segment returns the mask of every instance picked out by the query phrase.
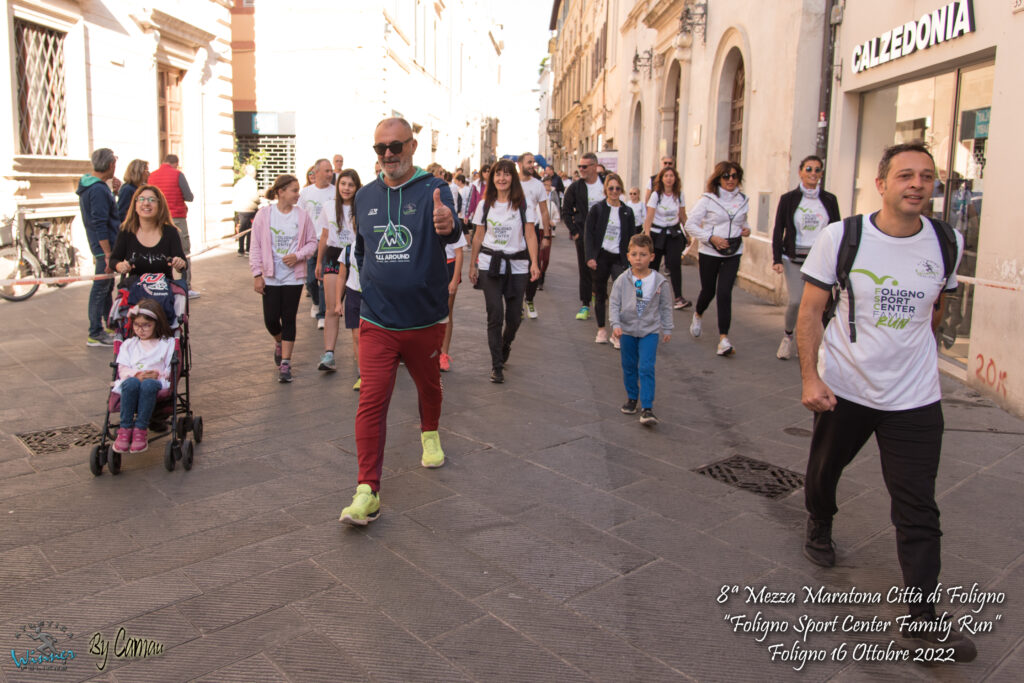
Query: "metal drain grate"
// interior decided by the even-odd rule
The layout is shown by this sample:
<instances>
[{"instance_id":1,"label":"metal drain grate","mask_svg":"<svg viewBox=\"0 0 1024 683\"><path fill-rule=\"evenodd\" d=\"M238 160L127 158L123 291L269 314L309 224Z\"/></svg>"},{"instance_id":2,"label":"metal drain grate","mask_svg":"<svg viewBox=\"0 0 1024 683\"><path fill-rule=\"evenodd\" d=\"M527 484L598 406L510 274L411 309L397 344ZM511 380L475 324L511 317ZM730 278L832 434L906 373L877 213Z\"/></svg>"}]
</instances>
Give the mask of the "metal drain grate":
<instances>
[{"instance_id":1,"label":"metal drain grate","mask_svg":"<svg viewBox=\"0 0 1024 683\"><path fill-rule=\"evenodd\" d=\"M812 431L805 428L795 427L788 427L781 430L785 433L792 436L805 437L811 437L813 433Z\"/></svg>"},{"instance_id":2,"label":"metal drain grate","mask_svg":"<svg viewBox=\"0 0 1024 683\"><path fill-rule=\"evenodd\" d=\"M804 485L804 476L787 469L741 455L735 455L729 458L695 470L694 471L732 486L773 499L781 498Z\"/></svg>"},{"instance_id":3,"label":"metal drain grate","mask_svg":"<svg viewBox=\"0 0 1024 683\"><path fill-rule=\"evenodd\" d=\"M15 435L29 450L34 455L52 454L65 451L72 447L90 446L101 443L101 436L99 428L95 424L87 423L34 432L20 433Z\"/></svg>"}]
</instances>

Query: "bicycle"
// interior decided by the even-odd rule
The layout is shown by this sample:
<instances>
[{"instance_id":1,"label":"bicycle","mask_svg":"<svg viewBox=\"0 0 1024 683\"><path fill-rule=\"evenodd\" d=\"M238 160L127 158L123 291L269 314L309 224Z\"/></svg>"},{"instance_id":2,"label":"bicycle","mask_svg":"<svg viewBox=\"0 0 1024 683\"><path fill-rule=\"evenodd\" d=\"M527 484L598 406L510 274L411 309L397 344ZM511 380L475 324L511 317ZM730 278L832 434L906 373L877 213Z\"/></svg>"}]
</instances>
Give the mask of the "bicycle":
<instances>
[{"instance_id":1,"label":"bicycle","mask_svg":"<svg viewBox=\"0 0 1024 683\"><path fill-rule=\"evenodd\" d=\"M24 221L25 229L15 237L14 230L15 218L8 218L0 227L0 280L35 279L46 277L69 277L77 273L77 260L74 248L66 235L70 221L55 228L52 221ZM0 298L12 301L23 301L34 295L39 288L39 283L0 286ZM48 283L52 287L65 287L69 282Z\"/></svg>"}]
</instances>

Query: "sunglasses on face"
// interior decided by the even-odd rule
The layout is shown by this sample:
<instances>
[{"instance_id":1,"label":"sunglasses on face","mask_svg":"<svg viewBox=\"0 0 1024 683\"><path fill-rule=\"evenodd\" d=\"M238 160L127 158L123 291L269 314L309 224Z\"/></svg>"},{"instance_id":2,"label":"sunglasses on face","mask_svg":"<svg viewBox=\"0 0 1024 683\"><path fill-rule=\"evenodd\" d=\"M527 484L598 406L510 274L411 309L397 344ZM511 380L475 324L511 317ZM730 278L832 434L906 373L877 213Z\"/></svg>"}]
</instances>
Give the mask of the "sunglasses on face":
<instances>
[{"instance_id":1,"label":"sunglasses on face","mask_svg":"<svg viewBox=\"0 0 1024 683\"><path fill-rule=\"evenodd\" d=\"M802 169L807 173L822 173L822 168L820 167L806 166Z\"/></svg>"},{"instance_id":2,"label":"sunglasses on face","mask_svg":"<svg viewBox=\"0 0 1024 683\"><path fill-rule=\"evenodd\" d=\"M610 192L621 192L623 191L621 187L615 186L610 186L606 189Z\"/></svg>"},{"instance_id":3,"label":"sunglasses on face","mask_svg":"<svg viewBox=\"0 0 1024 683\"><path fill-rule=\"evenodd\" d=\"M721 175L719 179L724 180L739 179L739 174L733 171L731 171Z\"/></svg>"},{"instance_id":4,"label":"sunglasses on face","mask_svg":"<svg viewBox=\"0 0 1024 683\"><path fill-rule=\"evenodd\" d=\"M397 155L401 153L405 144L413 140L412 136L408 139L400 141L393 141L389 143L377 143L372 146L375 153L379 156L384 156L386 151L390 151L392 155Z\"/></svg>"},{"instance_id":5,"label":"sunglasses on face","mask_svg":"<svg viewBox=\"0 0 1024 683\"><path fill-rule=\"evenodd\" d=\"M593 165L591 164L581 164L577 167L581 170L585 170Z\"/></svg>"}]
</instances>

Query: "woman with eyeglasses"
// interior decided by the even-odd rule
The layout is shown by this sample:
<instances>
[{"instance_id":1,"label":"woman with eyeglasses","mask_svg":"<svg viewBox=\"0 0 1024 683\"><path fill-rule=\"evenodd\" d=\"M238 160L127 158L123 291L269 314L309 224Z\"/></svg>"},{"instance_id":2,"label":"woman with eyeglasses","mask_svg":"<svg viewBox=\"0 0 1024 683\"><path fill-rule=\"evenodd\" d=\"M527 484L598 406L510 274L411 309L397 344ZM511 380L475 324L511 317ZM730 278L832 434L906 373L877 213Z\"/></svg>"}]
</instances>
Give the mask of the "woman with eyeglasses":
<instances>
[{"instance_id":1,"label":"woman with eyeglasses","mask_svg":"<svg viewBox=\"0 0 1024 683\"><path fill-rule=\"evenodd\" d=\"M731 324L731 310L732 292L738 272L743 248L742 238L750 235L748 212L749 199L739 189L743 175L741 165L731 161L720 161L715 167L706 187L706 191L698 201L685 225L686 233L700 242L698 260L701 288L690 328L691 335L696 338L701 335L703 314L717 296L717 314L720 339L717 349L718 356L730 356L735 350L728 337Z\"/></svg>"},{"instance_id":2,"label":"woman with eyeglasses","mask_svg":"<svg viewBox=\"0 0 1024 683\"><path fill-rule=\"evenodd\" d=\"M613 172L606 176L604 184L605 198L594 205L588 212L584 230L584 248L587 267L593 272L592 283L595 299L595 312L598 329L595 343L604 344L610 341L615 348L619 348L619 340L608 335L606 324L609 277L614 282L628 265L627 259L629 240L637 231L634 213L620 199L624 188L621 177Z\"/></svg>"},{"instance_id":3,"label":"woman with eyeglasses","mask_svg":"<svg viewBox=\"0 0 1024 683\"><path fill-rule=\"evenodd\" d=\"M136 190L110 255L109 264L118 274L136 276L149 273L163 273L168 279L173 277L172 270L184 271L187 266L180 233L172 222L167 202L161 190L153 185L143 184Z\"/></svg>"},{"instance_id":4,"label":"woman with eyeglasses","mask_svg":"<svg viewBox=\"0 0 1024 683\"><path fill-rule=\"evenodd\" d=\"M469 273L469 281L483 290L486 305L488 344L492 361L491 381L498 384L504 382L503 369L522 318L523 301L527 282L539 278L537 233L534 228L538 220L535 208L527 204L515 165L510 160L500 160L492 168L483 199L477 207L472 222L477 228L474 233Z\"/></svg>"},{"instance_id":5,"label":"woman with eyeglasses","mask_svg":"<svg viewBox=\"0 0 1024 683\"><path fill-rule=\"evenodd\" d=\"M673 309L685 309L693 304L682 296L681 265L682 253L688 243L681 227L687 220L684 198L681 185L681 178L672 166L666 166L656 176L653 185L653 190L647 202L648 211L643 224L644 232L651 236L656 254L651 268L658 272L664 257L674 294Z\"/></svg>"},{"instance_id":6,"label":"woman with eyeglasses","mask_svg":"<svg viewBox=\"0 0 1024 683\"><path fill-rule=\"evenodd\" d=\"M793 336L804 286L800 269L814 242L825 226L841 219L837 198L832 194L821 189L823 162L818 156L810 155L801 160L798 169L800 183L797 188L781 196L778 205L773 234L773 270L780 275L784 273L789 297L784 324L784 334L777 351L777 358L784 360L791 358L794 344Z\"/></svg>"}]
</instances>

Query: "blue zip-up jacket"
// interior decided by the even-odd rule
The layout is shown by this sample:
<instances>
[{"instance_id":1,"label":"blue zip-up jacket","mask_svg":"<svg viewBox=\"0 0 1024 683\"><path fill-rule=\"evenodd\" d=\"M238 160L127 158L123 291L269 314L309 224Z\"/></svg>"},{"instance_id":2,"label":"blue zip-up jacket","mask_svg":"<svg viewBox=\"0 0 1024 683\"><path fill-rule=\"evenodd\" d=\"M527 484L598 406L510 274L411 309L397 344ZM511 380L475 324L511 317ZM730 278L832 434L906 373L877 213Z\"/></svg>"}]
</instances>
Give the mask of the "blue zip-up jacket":
<instances>
[{"instance_id":1,"label":"blue zip-up jacket","mask_svg":"<svg viewBox=\"0 0 1024 683\"><path fill-rule=\"evenodd\" d=\"M359 268L362 293L360 318L385 329L400 330L424 328L444 321L448 315L448 273L444 245L459 240L460 226L449 185L416 167L411 179L398 188L390 188L380 176L356 192L355 204L356 239L354 253ZM437 235L433 221L433 191L440 188L441 202L452 211L456 226L448 236Z\"/></svg>"},{"instance_id":2,"label":"blue zip-up jacket","mask_svg":"<svg viewBox=\"0 0 1024 683\"><path fill-rule=\"evenodd\" d=\"M103 256L103 251L99 244L100 240L108 239L111 249L116 241L120 226L113 194L105 182L90 174L84 174L76 191L79 197L80 211L91 251L94 256Z\"/></svg>"}]
</instances>

